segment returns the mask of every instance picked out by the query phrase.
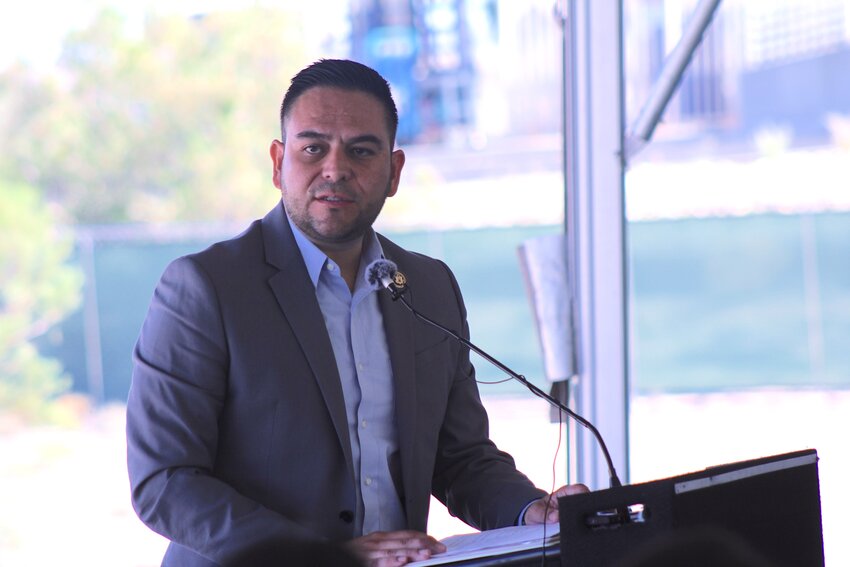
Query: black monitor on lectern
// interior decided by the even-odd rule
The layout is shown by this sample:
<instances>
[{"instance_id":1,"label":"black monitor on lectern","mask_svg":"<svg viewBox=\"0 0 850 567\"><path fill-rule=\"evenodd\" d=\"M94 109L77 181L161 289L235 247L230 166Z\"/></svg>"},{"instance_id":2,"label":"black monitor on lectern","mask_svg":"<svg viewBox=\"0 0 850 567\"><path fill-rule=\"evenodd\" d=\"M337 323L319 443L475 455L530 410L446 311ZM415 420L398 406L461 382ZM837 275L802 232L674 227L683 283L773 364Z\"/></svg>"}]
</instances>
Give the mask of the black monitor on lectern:
<instances>
[{"instance_id":1,"label":"black monitor on lectern","mask_svg":"<svg viewBox=\"0 0 850 567\"><path fill-rule=\"evenodd\" d=\"M686 553L699 554L699 565L711 564L702 549L741 558L741 562L727 565L774 565L778 567L818 567L824 564L820 501L816 450L807 450L720 466L676 477L571 496L560 500L561 563L563 567L613 566L636 567L682 564Z\"/></svg>"}]
</instances>

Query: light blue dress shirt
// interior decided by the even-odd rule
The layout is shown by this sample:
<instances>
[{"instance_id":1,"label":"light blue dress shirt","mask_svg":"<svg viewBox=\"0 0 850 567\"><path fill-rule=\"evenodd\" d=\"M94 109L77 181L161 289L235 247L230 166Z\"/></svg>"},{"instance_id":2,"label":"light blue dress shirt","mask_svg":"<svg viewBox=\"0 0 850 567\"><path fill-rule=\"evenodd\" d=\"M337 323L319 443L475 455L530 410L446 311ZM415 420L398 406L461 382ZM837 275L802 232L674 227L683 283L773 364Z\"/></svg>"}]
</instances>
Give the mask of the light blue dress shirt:
<instances>
[{"instance_id":1,"label":"light blue dress shirt","mask_svg":"<svg viewBox=\"0 0 850 567\"><path fill-rule=\"evenodd\" d=\"M370 231L366 236L353 294L341 275L339 267L311 242L290 220L290 225L312 281L331 341L341 381L345 402L354 469L357 501L355 513L355 534L366 534L376 531L392 531L406 528L406 519L397 488L401 480L391 363L376 289L365 280L365 268L374 260L384 256L374 231Z\"/></svg>"}]
</instances>

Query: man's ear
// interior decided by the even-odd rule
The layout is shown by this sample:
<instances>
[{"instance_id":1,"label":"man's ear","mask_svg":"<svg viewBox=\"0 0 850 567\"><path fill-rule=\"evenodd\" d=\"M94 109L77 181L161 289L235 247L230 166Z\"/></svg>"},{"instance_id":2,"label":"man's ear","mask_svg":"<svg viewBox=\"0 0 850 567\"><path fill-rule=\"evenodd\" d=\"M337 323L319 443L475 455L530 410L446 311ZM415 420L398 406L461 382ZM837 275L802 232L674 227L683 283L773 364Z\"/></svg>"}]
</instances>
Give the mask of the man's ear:
<instances>
[{"instance_id":1,"label":"man's ear","mask_svg":"<svg viewBox=\"0 0 850 567\"><path fill-rule=\"evenodd\" d=\"M394 196L397 192L400 181L400 177L406 158L403 150L397 149L391 153L391 178L390 187L387 196L390 197Z\"/></svg>"},{"instance_id":2,"label":"man's ear","mask_svg":"<svg viewBox=\"0 0 850 567\"><path fill-rule=\"evenodd\" d=\"M273 140L270 146L269 151L273 166L273 172L272 176L274 185L279 189L282 190L282 184L281 180L283 161L284 151L285 145L279 140Z\"/></svg>"}]
</instances>

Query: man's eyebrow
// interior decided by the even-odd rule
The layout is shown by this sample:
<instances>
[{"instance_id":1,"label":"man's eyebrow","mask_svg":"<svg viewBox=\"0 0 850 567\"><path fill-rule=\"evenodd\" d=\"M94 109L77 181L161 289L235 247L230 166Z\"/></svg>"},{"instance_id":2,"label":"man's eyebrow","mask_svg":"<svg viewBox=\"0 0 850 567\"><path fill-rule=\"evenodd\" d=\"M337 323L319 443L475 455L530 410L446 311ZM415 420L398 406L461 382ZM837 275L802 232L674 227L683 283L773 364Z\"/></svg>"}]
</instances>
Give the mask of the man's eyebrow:
<instances>
[{"instance_id":1,"label":"man's eyebrow","mask_svg":"<svg viewBox=\"0 0 850 567\"><path fill-rule=\"evenodd\" d=\"M353 137L346 142L350 144L365 143L370 143L375 145L379 147L383 146L383 142L378 136L370 134L366 134L362 135Z\"/></svg>"},{"instance_id":2,"label":"man's eyebrow","mask_svg":"<svg viewBox=\"0 0 850 567\"><path fill-rule=\"evenodd\" d=\"M299 139L317 139L328 140L332 137L330 135L321 133L316 131L309 130L305 130L297 133L295 137Z\"/></svg>"},{"instance_id":3,"label":"man's eyebrow","mask_svg":"<svg viewBox=\"0 0 850 567\"><path fill-rule=\"evenodd\" d=\"M383 141L378 136L371 134L363 134L347 139L345 143L349 144L370 143L380 147L384 145ZM334 138L331 135L311 130L305 130L298 133L294 136L298 139L316 139L326 141Z\"/></svg>"}]
</instances>

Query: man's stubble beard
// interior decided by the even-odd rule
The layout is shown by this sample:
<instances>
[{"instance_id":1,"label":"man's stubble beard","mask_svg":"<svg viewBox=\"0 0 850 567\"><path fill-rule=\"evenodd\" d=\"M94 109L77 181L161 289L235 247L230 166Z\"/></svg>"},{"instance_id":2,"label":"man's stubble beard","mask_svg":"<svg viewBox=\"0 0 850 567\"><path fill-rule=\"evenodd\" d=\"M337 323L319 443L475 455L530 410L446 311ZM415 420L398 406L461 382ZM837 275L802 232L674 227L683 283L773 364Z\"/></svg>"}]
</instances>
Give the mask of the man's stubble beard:
<instances>
[{"instance_id":1,"label":"man's stubble beard","mask_svg":"<svg viewBox=\"0 0 850 567\"><path fill-rule=\"evenodd\" d=\"M318 228L308 212L292 211L286 205L286 200L284 197L284 206L293 222L308 238L316 243L322 243L330 245L338 245L356 241L362 238L372 226L382 210L392 188L392 180L390 179L381 199L367 210L360 211L356 218L351 222L350 227L339 233L326 234ZM310 192L310 200L315 192L326 189L329 185L325 184ZM342 195L348 195L348 191L338 191Z\"/></svg>"}]
</instances>

